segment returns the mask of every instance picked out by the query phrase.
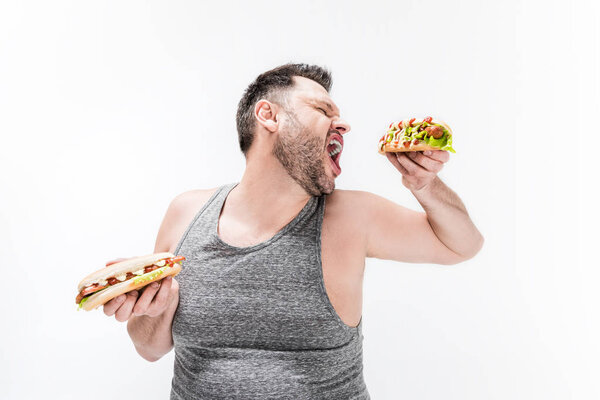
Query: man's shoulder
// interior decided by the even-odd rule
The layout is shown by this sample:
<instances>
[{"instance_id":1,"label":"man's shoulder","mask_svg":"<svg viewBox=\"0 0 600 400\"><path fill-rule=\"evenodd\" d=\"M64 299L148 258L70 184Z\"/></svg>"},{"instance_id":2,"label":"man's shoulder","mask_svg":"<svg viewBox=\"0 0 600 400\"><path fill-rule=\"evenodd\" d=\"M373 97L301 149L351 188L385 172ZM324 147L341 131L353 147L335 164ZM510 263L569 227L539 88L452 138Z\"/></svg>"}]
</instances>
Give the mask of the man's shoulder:
<instances>
[{"instance_id":1,"label":"man's shoulder","mask_svg":"<svg viewBox=\"0 0 600 400\"><path fill-rule=\"evenodd\" d=\"M325 217L335 223L344 222L344 230L349 228L363 230L373 223L373 218L385 210L390 213L391 206L396 204L385 198L370 192L357 190L345 190L337 189L327 196L325 210Z\"/></svg>"},{"instance_id":2,"label":"man's shoulder","mask_svg":"<svg viewBox=\"0 0 600 400\"><path fill-rule=\"evenodd\" d=\"M336 189L332 194L327 196L326 207L326 214L328 206L335 215L350 217L362 224L362 223L371 224L374 218L377 218L382 215L395 215L406 214L407 208L393 201L381 196L367 191L351 190L340 190Z\"/></svg>"},{"instance_id":3,"label":"man's shoulder","mask_svg":"<svg viewBox=\"0 0 600 400\"><path fill-rule=\"evenodd\" d=\"M380 196L378 196L370 192L357 190L349 190L335 189L327 198L326 204L332 208L347 211L353 210L353 212L358 212L357 208L363 208Z\"/></svg>"},{"instance_id":4,"label":"man's shoulder","mask_svg":"<svg viewBox=\"0 0 600 400\"><path fill-rule=\"evenodd\" d=\"M324 216L323 219L323 230L329 240L335 242L338 248L353 252L366 247L367 233L371 217L369 213L370 208L369 203L373 194L368 192L356 190L347 190L335 189L332 193L326 196Z\"/></svg>"},{"instance_id":5,"label":"man's shoulder","mask_svg":"<svg viewBox=\"0 0 600 400\"><path fill-rule=\"evenodd\" d=\"M198 211L206 203L215 192L219 188L213 188L209 189L194 189L178 194L171 202L169 208L171 208L175 211L187 211L191 209L198 208Z\"/></svg>"},{"instance_id":6,"label":"man's shoulder","mask_svg":"<svg viewBox=\"0 0 600 400\"><path fill-rule=\"evenodd\" d=\"M218 187L214 188L208 189L197 189L189 190L178 195L172 200L167 211L167 214L165 218L172 219L175 223L182 224L186 224L190 222L193 217L197 214L208 201L216 191Z\"/></svg>"},{"instance_id":7,"label":"man's shoulder","mask_svg":"<svg viewBox=\"0 0 600 400\"><path fill-rule=\"evenodd\" d=\"M348 190L336 189L329 195L327 195L325 209L325 218L337 221L343 220L346 226L348 224L356 225L359 227L368 221L368 214L370 205L377 196L369 192L357 190Z\"/></svg>"},{"instance_id":8,"label":"man's shoulder","mask_svg":"<svg viewBox=\"0 0 600 400\"><path fill-rule=\"evenodd\" d=\"M155 251L173 251L179 240L194 217L202 208L216 191L219 188L212 188L210 189L194 189L179 194L171 201L163 220L156 239Z\"/></svg>"}]
</instances>

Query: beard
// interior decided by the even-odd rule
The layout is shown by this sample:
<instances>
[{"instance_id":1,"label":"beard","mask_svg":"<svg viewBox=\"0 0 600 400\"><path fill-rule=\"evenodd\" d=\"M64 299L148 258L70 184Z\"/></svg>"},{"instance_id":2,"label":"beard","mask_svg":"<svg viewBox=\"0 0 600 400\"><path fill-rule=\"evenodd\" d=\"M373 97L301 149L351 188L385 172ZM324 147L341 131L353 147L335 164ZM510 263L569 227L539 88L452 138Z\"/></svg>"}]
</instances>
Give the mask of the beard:
<instances>
[{"instance_id":1,"label":"beard","mask_svg":"<svg viewBox=\"0 0 600 400\"><path fill-rule=\"evenodd\" d=\"M289 175L309 194L313 196L319 196L332 193L335 187L334 179L327 176L323 162L323 158L325 150L324 145L320 138L314 136L307 127L300 123L294 113L287 111L290 119L286 130L277 136L273 149L273 154L283 166Z\"/></svg>"}]
</instances>

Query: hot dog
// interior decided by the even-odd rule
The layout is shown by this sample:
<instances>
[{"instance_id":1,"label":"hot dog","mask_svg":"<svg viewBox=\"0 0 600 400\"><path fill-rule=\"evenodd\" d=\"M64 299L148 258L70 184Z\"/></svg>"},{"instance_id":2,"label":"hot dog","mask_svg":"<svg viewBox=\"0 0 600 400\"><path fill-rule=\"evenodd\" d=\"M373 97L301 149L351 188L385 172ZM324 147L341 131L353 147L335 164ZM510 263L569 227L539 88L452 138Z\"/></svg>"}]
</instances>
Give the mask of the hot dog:
<instances>
[{"instance_id":1,"label":"hot dog","mask_svg":"<svg viewBox=\"0 0 600 400\"><path fill-rule=\"evenodd\" d=\"M456 153L452 146L452 131L448 124L440 120L436 120L431 117L427 117L421 120L414 118L406 119L399 122L392 122L389 126L387 133L380 138L378 146L379 153L384 154L387 152L402 152L432 150L444 150Z\"/></svg>"},{"instance_id":2,"label":"hot dog","mask_svg":"<svg viewBox=\"0 0 600 400\"><path fill-rule=\"evenodd\" d=\"M165 252L132 258L103 268L87 276L78 284L76 302L81 308L87 311L97 308L117 296L148 285L153 282L158 281L168 276L176 276L181 270L181 264L185 257L175 257L172 253Z\"/></svg>"}]
</instances>

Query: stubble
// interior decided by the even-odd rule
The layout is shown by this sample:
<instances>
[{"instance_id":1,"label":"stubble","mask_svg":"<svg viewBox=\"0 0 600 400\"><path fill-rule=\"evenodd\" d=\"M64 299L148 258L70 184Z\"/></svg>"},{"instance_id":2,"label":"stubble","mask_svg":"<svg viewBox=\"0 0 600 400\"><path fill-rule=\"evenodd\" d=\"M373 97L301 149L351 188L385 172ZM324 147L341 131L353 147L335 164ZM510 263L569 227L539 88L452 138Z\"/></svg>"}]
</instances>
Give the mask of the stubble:
<instances>
[{"instance_id":1,"label":"stubble","mask_svg":"<svg viewBox=\"0 0 600 400\"><path fill-rule=\"evenodd\" d=\"M324 194L329 194L335 189L335 184L334 180L328 177L323 165L324 145L320 138L313 135L307 127L301 124L294 113L286 110L289 117L289 122L286 130L279 135L276 140L273 149L273 154L280 162L291 177L309 194L313 196L320 196Z\"/></svg>"}]
</instances>

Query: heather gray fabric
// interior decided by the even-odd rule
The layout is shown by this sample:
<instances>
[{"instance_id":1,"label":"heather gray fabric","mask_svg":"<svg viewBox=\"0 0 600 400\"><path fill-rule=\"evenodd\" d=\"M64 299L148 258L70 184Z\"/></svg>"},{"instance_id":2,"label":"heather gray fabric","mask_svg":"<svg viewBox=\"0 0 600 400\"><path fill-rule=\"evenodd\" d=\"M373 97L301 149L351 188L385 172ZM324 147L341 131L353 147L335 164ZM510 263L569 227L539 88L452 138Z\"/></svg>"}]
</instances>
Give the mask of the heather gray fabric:
<instances>
[{"instance_id":1,"label":"heather gray fabric","mask_svg":"<svg viewBox=\"0 0 600 400\"><path fill-rule=\"evenodd\" d=\"M175 352L174 373L170 399L370 399L363 379L361 322L356 328L347 325L339 318L328 298L323 284L321 261L321 229L326 196L312 197L296 217L269 240L249 247L239 248L226 244L217 235L218 218L226 197L236 184L230 184L219 188L190 224L174 254L187 257L177 278L180 285L180 301L172 326Z\"/></svg>"}]
</instances>

